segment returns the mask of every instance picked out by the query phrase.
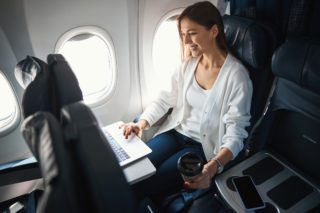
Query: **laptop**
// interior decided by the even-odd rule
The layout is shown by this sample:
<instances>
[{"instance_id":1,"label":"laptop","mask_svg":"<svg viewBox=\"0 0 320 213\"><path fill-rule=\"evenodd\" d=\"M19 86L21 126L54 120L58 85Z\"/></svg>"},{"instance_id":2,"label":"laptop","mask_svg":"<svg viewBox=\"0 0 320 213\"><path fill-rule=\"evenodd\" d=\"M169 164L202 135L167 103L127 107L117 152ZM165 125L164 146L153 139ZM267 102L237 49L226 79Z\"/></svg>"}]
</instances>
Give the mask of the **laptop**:
<instances>
[{"instance_id":1,"label":"laptop","mask_svg":"<svg viewBox=\"0 0 320 213\"><path fill-rule=\"evenodd\" d=\"M121 120L110 125L103 127L102 128L103 131L111 147L115 153L118 159L120 166L122 167L126 165L144 157L153 151L135 134L131 134L126 140L123 134L123 130L119 128L123 123Z\"/></svg>"}]
</instances>

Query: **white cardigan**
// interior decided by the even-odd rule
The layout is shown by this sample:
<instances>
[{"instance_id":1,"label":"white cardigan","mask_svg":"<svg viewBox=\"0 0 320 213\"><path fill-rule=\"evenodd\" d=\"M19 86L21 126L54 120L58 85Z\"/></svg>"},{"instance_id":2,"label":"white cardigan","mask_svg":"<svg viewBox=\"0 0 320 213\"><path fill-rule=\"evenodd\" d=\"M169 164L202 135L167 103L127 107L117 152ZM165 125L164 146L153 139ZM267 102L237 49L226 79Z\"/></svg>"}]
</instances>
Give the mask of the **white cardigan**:
<instances>
[{"instance_id":1,"label":"white cardigan","mask_svg":"<svg viewBox=\"0 0 320 213\"><path fill-rule=\"evenodd\" d=\"M204 107L201 118L200 125L200 137L205 155L208 160L215 156L222 147L228 148L232 153L234 159L243 148L243 141L248 135L245 129L250 123L250 111L252 92L252 85L247 71L243 65L234 57L229 53L224 63L211 90ZM140 118L147 120L151 127L156 122L167 112L169 108L173 108L172 112L165 121L155 135L165 132L174 128L179 125L184 117L186 102L186 91L191 82L200 57L187 60L173 73L169 90L161 92L156 100L155 100L145 109Z\"/></svg>"}]
</instances>

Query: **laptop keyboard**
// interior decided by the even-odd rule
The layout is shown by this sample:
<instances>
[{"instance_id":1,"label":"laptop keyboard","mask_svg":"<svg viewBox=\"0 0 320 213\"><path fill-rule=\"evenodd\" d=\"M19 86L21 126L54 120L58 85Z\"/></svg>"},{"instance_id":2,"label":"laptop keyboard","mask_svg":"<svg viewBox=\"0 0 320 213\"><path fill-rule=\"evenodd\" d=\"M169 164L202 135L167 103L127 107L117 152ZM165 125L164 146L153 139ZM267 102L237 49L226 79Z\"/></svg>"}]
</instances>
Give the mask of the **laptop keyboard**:
<instances>
[{"instance_id":1,"label":"laptop keyboard","mask_svg":"<svg viewBox=\"0 0 320 213\"><path fill-rule=\"evenodd\" d=\"M121 162L125 160L129 159L129 156L125 150L117 143L113 137L109 132L105 131L105 133L107 137L109 143L112 149L116 155L118 159L119 162Z\"/></svg>"}]
</instances>

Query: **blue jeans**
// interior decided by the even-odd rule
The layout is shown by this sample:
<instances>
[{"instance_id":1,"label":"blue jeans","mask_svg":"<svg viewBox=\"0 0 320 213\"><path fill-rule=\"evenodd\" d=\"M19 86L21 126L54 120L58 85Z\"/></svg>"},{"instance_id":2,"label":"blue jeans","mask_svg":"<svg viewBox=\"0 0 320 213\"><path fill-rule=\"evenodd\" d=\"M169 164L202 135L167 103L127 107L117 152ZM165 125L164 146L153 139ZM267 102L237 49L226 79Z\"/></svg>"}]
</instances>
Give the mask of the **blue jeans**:
<instances>
[{"instance_id":1,"label":"blue jeans","mask_svg":"<svg viewBox=\"0 0 320 213\"><path fill-rule=\"evenodd\" d=\"M164 196L173 192L183 187L183 181L177 167L177 162L179 158L183 155L188 152L192 152L198 154L202 158L203 162L206 162L205 157L201 143L181 134L175 130L171 130L169 131L158 135L146 143L153 151L147 156L157 169L156 174L147 179L137 183L132 186L132 188L138 199L141 199L147 196L157 195Z\"/></svg>"}]
</instances>

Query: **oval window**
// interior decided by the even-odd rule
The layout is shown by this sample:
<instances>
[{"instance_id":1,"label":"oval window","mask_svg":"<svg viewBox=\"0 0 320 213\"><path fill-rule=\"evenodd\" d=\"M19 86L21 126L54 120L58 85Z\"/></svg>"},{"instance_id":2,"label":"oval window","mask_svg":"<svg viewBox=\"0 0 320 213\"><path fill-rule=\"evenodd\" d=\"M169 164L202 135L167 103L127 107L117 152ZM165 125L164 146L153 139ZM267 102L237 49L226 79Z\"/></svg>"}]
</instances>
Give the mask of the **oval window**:
<instances>
[{"instance_id":1,"label":"oval window","mask_svg":"<svg viewBox=\"0 0 320 213\"><path fill-rule=\"evenodd\" d=\"M56 52L62 54L66 59L71 67L77 78L84 97L84 101L88 104L94 104L108 97L114 88L116 79L115 80L116 74L115 59L114 50L111 39L105 31L99 28L86 26L73 29L64 34L59 40L56 46Z\"/></svg>"},{"instance_id":2,"label":"oval window","mask_svg":"<svg viewBox=\"0 0 320 213\"><path fill-rule=\"evenodd\" d=\"M17 122L19 115L19 108L17 100L13 90L10 84L7 79L1 71L0 72L0 101L1 99L0 106L0 133L6 132L14 126Z\"/></svg>"}]
</instances>

